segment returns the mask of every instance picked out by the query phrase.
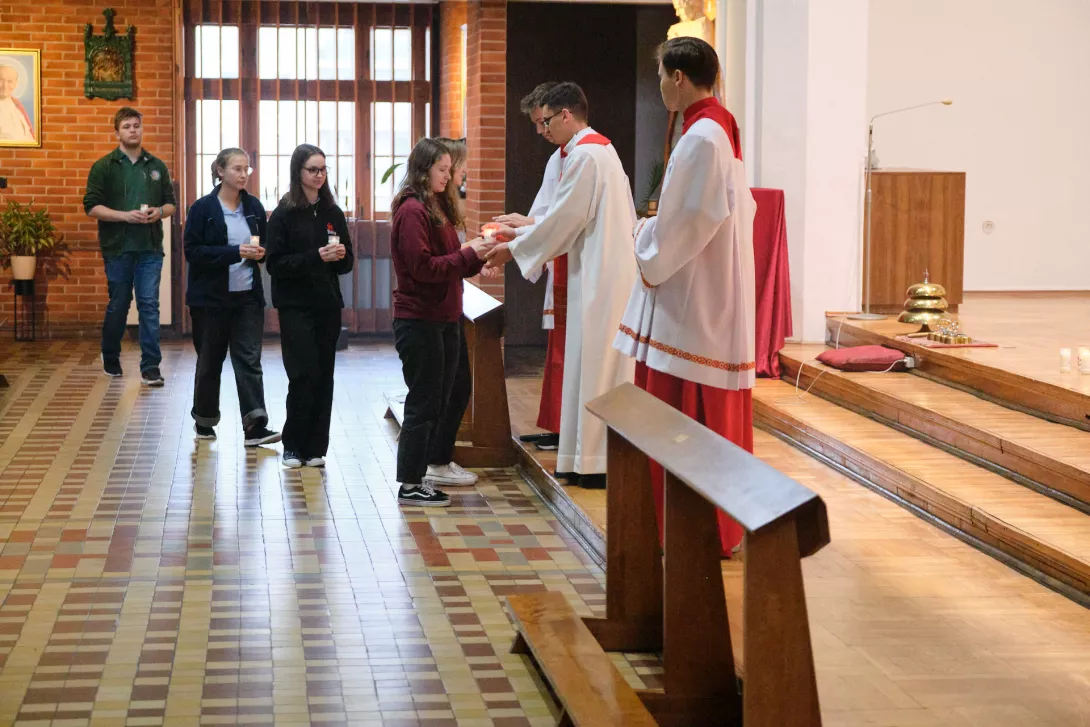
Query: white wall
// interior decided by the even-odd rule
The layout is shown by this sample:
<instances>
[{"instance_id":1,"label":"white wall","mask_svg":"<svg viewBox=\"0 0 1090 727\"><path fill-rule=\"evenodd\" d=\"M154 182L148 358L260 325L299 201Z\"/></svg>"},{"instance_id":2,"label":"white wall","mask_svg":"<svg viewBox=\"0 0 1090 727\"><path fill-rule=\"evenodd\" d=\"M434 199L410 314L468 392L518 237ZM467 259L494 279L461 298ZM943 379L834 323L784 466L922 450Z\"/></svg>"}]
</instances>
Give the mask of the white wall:
<instances>
[{"instance_id":1,"label":"white wall","mask_svg":"<svg viewBox=\"0 0 1090 727\"><path fill-rule=\"evenodd\" d=\"M791 278L794 337L806 341L824 341L825 312L858 310L859 300L861 170L865 152L867 25L868 0L763 0L751 22L756 22L756 90L752 133L756 134L756 153L745 162L755 166L755 186L784 189L786 201L786 219Z\"/></svg>"},{"instance_id":2,"label":"white wall","mask_svg":"<svg viewBox=\"0 0 1090 727\"><path fill-rule=\"evenodd\" d=\"M1090 217L1084 213L1090 199L1090 82L1090 0L870 0L868 116L892 109L949 97L955 101L953 107L932 107L876 120L875 145L882 166L945 169L966 171L965 289L972 290L1090 290ZM982 232L984 221L995 222L992 234Z\"/></svg>"}]
</instances>

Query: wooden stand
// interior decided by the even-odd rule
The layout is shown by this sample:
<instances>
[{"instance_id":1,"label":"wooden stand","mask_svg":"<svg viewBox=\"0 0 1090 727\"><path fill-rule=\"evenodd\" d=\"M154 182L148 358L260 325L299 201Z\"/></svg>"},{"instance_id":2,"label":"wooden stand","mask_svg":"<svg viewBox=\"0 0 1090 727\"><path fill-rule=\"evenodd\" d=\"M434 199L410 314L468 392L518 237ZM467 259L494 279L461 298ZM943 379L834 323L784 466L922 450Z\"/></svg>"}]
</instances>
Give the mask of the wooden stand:
<instances>
[{"instance_id":1,"label":"wooden stand","mask_svg":"<svg viewBox=\"0 0 1090 727\"><path fill-rule=\"evenodd\" d=\"M966 174L962 172L887 169L872 171L872 227L871 310L880 313L898 313L903 309L907 287L923 280L925 269L929 272L930 280L945 287L950 311L956 311L963 298L965 194ZM864 256L864 271L868 263Z\"/></svg>"},{"instance_id":2,"label":"wooden stand","mask_svg":"<svg viewBox=\"0 0 1090 727\"><path fill-rule=\"evenodd\" d=\"M515 464L517 457L511 438L511 428L503 361L502 342L504 323L503 304L467 281L464 288L463 311L463 328L466 338L472 375L472 392L470 402L460 427L454 457L458 464L465 467L506 467ZM400 425L403 420L404 391L386 394L388 406L386 417L393 419Z\"/></svg>"},{"instance_id":3,"label":"wooden stand","mask_svg":"<svg viewBox=\"0 0 1090 727\"><path fill-rule=\"evenodd\" d=\"M607 558L606 617L582 619L556 594L527 594L507 598L520 633L513 650L531 654L565 708L561 724L643 724L632 716L603 718L600 704L586 696L586 684L611 684L610 704L631 705L617 690L616 681L603 673L602 651L662 651L665 687L662 692L636 692L658 725L684 727L743 724L747 727L818 727L821 723L800 561L829 542L827 513L819 496L688 417L628 383L589 403L586 408L608 424ZM716 508L725 510L746 529L743 615L744 693L739 695L721 569ZM652 458L666 469L664 558L661 553L648 467ZM550 622L548 641L542 641L541 622Z\"/></svg>"}]
</instances>

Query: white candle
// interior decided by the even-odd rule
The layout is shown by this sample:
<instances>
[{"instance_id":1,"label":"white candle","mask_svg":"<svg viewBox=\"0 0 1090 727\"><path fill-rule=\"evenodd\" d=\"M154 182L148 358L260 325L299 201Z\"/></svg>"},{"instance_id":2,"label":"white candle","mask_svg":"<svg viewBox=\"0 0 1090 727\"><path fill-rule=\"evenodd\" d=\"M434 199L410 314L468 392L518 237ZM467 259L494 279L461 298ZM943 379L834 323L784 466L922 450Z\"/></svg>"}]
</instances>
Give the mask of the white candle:
<instances>
[{"instance_id":1,"label":"white candle","mask_svg":"<svg viewBox=\"0 0 1090 727\"><path fill-rule=\"evenodd\" d=\"M328 238L328 244L333 245L340 244L339 235L330 235Z\"/></svg>"},{"instance_id":2,"label":"white candle","mask_svg":"<svg viewBox=\"0 0 1090 727\"><path fill-rule=\"evenodd\" d=\"M147 214L149 210L149 205L145 204L141 204L140 208L140 212L143 214Z\"/></svg>"},{"instance_id":3,"label":"white candle","mask_svg":"<svg viewBox=\"0 0 1090 727\"><path fill-rule=\"evenodd\" d=\"M1078 346L1078 361L1079 371L1082 373L1090 373L1090 346Z\"/></svg>"},{"instance_id":4,"label":"white candle","mask_svg":"<svg viewBox=\"0 0 1090 727\"><path fill-rule=\"evenodd\" d=\"M1060 348L1060 373L1071 373L1071 366L1072 352L1070 348Z\"/></svg>"},{"instance_id":5,"label":"white candle","mask_svg":"<svg viewBox=\"0 0 1090 727\"><path fill-rule=\"evenodd\" d=\"M495 229L487 229L484 233L485 240L490 242L494 240L495 236Z\"/></svg>"},{"instance_id":6,"label":"white candle","mask_svg":"<svg viewBox=\"0 0 1090 727\"><path fill-rule=\"evenodd\" d=\"M257 235L251 235L250 239L250 243L251 245L260 246L260 237Z\"/></svg>"}]
</instances>

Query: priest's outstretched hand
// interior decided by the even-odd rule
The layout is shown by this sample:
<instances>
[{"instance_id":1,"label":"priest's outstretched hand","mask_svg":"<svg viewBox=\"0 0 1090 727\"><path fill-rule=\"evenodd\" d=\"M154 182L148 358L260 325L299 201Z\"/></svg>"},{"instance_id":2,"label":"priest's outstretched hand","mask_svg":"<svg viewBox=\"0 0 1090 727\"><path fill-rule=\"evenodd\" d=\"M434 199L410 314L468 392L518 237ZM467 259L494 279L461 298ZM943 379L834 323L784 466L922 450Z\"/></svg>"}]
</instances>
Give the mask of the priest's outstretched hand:
<instances>
[{"instance_id":1,"label":"priest's outstretched hand","mask_svg":"<svg viewBox=\"0 0 1090 727\"><path fill-rule=\"evenodd\" d=\"M499 223L503 225L507 225L513 228L521 227L533 224L533 219L517 213L509 213L492 218L494 222Z\"/></svg>"},{"instance_id":2,"label":"priest's outstretched hand","mask_svg":"<svg viewBox=\"0 0 1090 727\"><path fill-rule=\"evenodd\" d=\"M486 257L487 260L486 269L497 269L501 268L508 262L514 259L507 242L503 242L495 245L488 253Z\"/></svg>"}]
</instances>

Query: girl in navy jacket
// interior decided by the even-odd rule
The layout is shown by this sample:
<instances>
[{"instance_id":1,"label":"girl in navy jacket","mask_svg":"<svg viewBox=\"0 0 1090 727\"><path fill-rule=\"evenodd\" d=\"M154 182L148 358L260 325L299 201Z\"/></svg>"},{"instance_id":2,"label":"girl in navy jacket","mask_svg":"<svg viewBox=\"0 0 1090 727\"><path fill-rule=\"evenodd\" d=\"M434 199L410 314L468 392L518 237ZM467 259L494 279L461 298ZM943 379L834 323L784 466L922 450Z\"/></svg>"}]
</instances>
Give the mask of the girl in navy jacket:
<instances>
[{"instance_id":1,"label":"girl in navy jacket","mask_svg":"<svg viewBox=\"0 0 1090 727\"><path fill-rule=\"evenodd\" d=\"M230 350L239 398L245 447L279 442L280 434L269 429L264 399L261 356L264 316L264 297L260 266L265 254L262 244L266 229L266 213L260 202L245 191L250 171L250 160L242 149L230 148L220 152L212 165L213 181L218 183L212 192L196 201L189 210L184 233L184 248L188 271L186 298L193 324L193 340L198 356L192 414L198 439L216 439L215 427L220 421L219 398L222 365Z\"/></svg>"}]
</instances>

